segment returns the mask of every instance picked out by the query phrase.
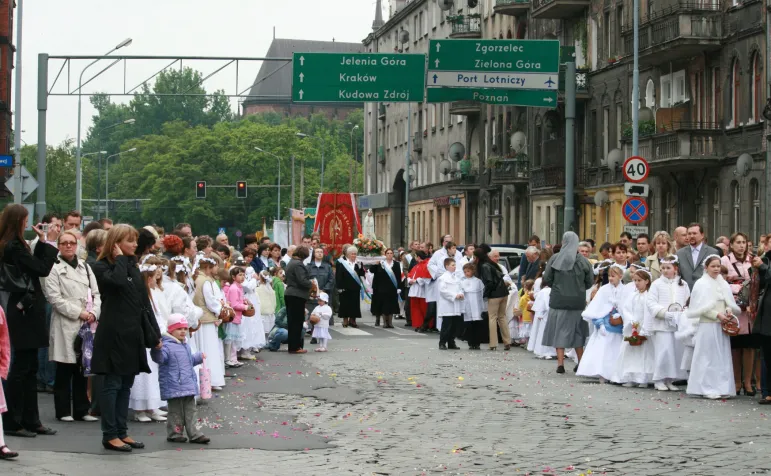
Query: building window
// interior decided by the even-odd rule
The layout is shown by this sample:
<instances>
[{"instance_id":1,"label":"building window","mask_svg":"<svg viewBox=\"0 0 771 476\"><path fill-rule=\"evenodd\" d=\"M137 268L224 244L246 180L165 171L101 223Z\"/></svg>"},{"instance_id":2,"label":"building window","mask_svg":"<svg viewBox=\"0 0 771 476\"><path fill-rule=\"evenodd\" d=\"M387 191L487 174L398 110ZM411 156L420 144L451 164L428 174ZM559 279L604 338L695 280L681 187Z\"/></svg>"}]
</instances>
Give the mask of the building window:
<instances>
[{"instance_id":1,"label":"building window","mask_svg":"<svg viewBox=\"0 0 771 476\"><path fill-rule=\"evenodd\" d=\"M597 208L589 204L587 207L589 218L589 235L592 239L596 240L597 236L597 225L596 221L597 215Z\"/></svg>"},{"instance_id":2,"label":"building window","mask_svg":"<svg viewBox=\"0 0 771 476\"><path fill-rule=\"evenodd\" d=\"M623 115L621 103L617 103L616 108L616 136L617 148L621 149L622 145L621 143L622 133L622 115Z\"/></svg>"},{"instance_id":3,"label":"building window","mask_svg":"<svg viewBox=\"0 0 771 476\"><path fill-rule=\"evenodd\" d=\"M609 126L610 128L609 108L605 107L603 110L603 119L602 142L603 146L602 155L602 159L606 159L608 157L610 141L610 133Z\"/></svg>"},{"instance_id":4,"label":"building window","mask_svg":"<svg viewBox=\"0 0 771 476\"><path fill-rule=\"evenodd\" d=\"M623 8L619 2L616 8L616 17L615 34L614 38L616 55L619 56L623 54L622 50L623 44L623 40L621 35L621 31L623 23Z\"/></svg>"},{"instance_id":5,"label":"building window","mask_svg":"<svg viewBox=\"0 0 771 476\"><path fill-rule=\"evenodd\" d=\"M740 67L738 59L734 59L729 86L729 118L730 120L729 127L737 127L739 124L739 110L740 84Z\"/></svg>"},{"instance_id":6,"label":"building window","mask_svg":"<svg viewBox=\"0 0 771 476\"><path fill-rule=\"evenodd\" d=\"M495 147L497 143L496 141L497 131L497 122L496 118L493 118L492 121L491 138L491 142L494 148L496 151Z\"/></svg>"},{"instance_id":7,"label":"building window","mask_svg":"<svg viewBox=\"0 0 771 476\"><path fill-rule=\"evenodd\" d=\"M542 128L541 121L540 117L536 117L535 124L535 140L533 146L533 167L536 168L541 167L541 157L542 135Z\"/></svg>"},{"instance_id":8,"label":"building window","mask_svg":"<svg viewBox=\"0 0 771 476\"><path fill-rule=\"evenodd\" d=\"M648 79L646 87L645 102L646 107L651 108L655 108L655 87L654 83L652 79Z\"/></svg>"},{"instance_id":9,"label":"building window","mask_svg":"<svg viewBox=\"0 0 771 476\"><path fill-rule=\"evenodd\" d=\"M611 31L610 18L610 12L606 11L604 15L603 32L603 37L604 57L606 61L610 58L611 54L611 36L610 29Z\"/></svg>"},{"instance_id":10,"label":"building window","mask_svg":"<svg viewBox=\"0 0 771 476\"><path fill-rule=\"evenodd\" d=\"M761 217L760 206L760 191L759 182L755 179L750 180L750 190L752 201L752 207L750 232L751 239L755 244L759 244L759 225Z\"/></svg>"},{"instance_id":11,"label":"building window","mask_svg":"<svg viewBox=\"0 0 771 476\"><path fill-rule=\"evenodd\" d=\"M610 242L610 235L611 207L611 203L606 203L604 207L605 219L605 231L604 242Z\"/></svg>"},{"instance_id":12,"label":"building window","mask_svg":"<svg viewBox=\"0 0 771 476\"><path fill-rule=\"evenodd\" d=\"M732 207L732 220L731 227L732 225L731 233L739 231L740 215L741 200L740 199L740 188L738 182L734 181L731 185Z\"/></svg>"},{"instance_id":13,"label":"building window","mask_svg":"<svg viewBox=\"0 0 771 476\"><path fill-rule=\"evenodd\" d=\"M711 83L712 83L711 106L712 122L717 124L719 119L720 99L719 97L720 93L720 84L719 80L720 72L719 68L712 68Z\"/></svg>"},{"instance_id":14,"label":"building window","mask_svg":"<svg viewBox=\"0 0 771 476\"><path fill-rule=\"evenodd\" d=\"M761 99L762 95L762 81L761 72L760 57L758 53L754 53L752 61L752 72L751 95L751 110L750 123L758 123L760 120L760 112L762 109Z\"/></svg>"}]
</instances>

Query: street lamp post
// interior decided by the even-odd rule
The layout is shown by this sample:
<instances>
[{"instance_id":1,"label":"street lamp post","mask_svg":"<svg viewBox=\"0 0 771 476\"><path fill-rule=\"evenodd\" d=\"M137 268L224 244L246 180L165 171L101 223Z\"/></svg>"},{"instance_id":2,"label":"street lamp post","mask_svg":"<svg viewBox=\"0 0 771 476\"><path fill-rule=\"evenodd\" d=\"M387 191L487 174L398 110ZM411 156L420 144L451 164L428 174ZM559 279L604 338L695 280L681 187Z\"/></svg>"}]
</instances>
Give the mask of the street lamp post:
<instances>
[{"instance_id":1,"label":"street lamp post","mask_svg":"<svg viewBox=\"0 0 771 476\"><path fill-rule=\"evenodd\" d=\"M82 157L83 158L90 156L97 155L97 160L99 165L101 165L101 155L107 154L109 152L105 151L97 151L91 153L83 154ZM100 188L99 182L98 181L97 188L97 196L99 196ZM97 213L99 209L99 202L97 199ZM97 178L99 179L99 174ZM100 170L98 173L100 174Z\"/></svg>"},{"instance_id":2,"label":"street lamp post","mask_svg":"<svg viewBox=\"0 0 771 476\"><path fill-rule=\"evenodd\" d=\"M281 193L280 195L281 187L281 179L280 166L281 158L278 156L268 151L266 151L258 147L255 147L255 150L272 156L277 159L278 179L278 183L277 190L278 188L277 205L277 220L280 220L280 205Z\"/></svg>"},{"instance_id":3,"label":"street lamp post","mask_svg":"<svg viewBox=\"0 0 771 476\"><path fill-rule=\"evenodd\" d=\"M97 190L97 219L101 218L100 208L101 210L101 156L99 156L98 159ZM102 133L107 130L123 125L127 125L134 124L136 119L131 118L126 120L107 126L97 131L94 136L100 143L101 141L100 137ZM101 151L101 154L106 154L109 152ZM84 157L90 154L86 154L82 157Z\"/></svg>"},{"instance_id":4,"label":"street lamp post","mask_svg":"<svg viewBox=\"0 0 771 476\"><path fill-rule=\"evenodd\" d=\"M324 188L324 182L325 160L325 142L323 138L319 136L309 136L306 134L299 132L295 135L301 138L306 138L316 139L322 142L321 159L321 173L320 186L320 190L323 194Z\"/></svg>"},{"instance_id":5,"label":"street lamp post","mask_svg":"<svg viewBox=\"0 0 771 476\"><path fill-rule=\"evenodd\" d=\"M107 157L105 161L106 176L105 195L105 218L109 218L109 164L109 160L113 157L120 156L127 153L131 153L137 151L136 147L114 154Z\"/></svg>"},{"instance_id":6,"label":"street lamp post","mask_svg":"<svg viewBox=\"0 0 771 476\"><path fill-rule=\"evenodd\" d=\"M82 70L79 78L78 95L77 134L76 155L76 202L75 206L77 211L82 212L82 177L81 154L81 135L82 89L82 83L83 75L86 71L90 67L113 52L121 48L128 46L132 43L132 39L128 38L117 45L105 54L91 62Z\"/></svg>"}]
</instances>

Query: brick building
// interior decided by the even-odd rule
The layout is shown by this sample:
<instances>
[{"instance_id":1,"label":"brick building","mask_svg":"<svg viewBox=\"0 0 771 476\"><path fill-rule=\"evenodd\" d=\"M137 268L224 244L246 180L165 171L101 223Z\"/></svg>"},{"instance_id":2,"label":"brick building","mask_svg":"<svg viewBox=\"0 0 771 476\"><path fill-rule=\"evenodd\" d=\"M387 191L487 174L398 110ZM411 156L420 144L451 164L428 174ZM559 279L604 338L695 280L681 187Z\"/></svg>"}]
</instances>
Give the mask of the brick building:
<instances>
[{"instance_id":1,"label":"brick building","mask_svg":"<svg viewBox=\"0 0 771 476\"><path fill-rule=\"evenodd\" d=\"M15 0L0 0L0 155L8 155L12 149L11 135L12 131L12 113L11 109L12 97L12 83L15 48L12 43L13 33L13 19L15 4ZM1 168L0 173L0 182L4 182L11 168ZM0 186L0 196L8 193L4 188Z\"/></svg>"},{"instance_id":2,"label":"brick building","mask_svg":"<svg viewBox=\"0 0 771 476\"><path fill-rule=\"evenodd\" d=\"M363 103L356 103L346 102L340 103L294 104L291 99L293 71L292 62L266 61L262 65L249 94L249 98L242 102L242 116L270 112L275 112L287 116L309 116L313 114L323 114L329 118L342 120L346 118L349 112L363 108ZM361 43L348 43L274 38L265 57L271 58L291 58L294 52L331 53L356 53L364 51Z\"/></svg>"}]
</instances>

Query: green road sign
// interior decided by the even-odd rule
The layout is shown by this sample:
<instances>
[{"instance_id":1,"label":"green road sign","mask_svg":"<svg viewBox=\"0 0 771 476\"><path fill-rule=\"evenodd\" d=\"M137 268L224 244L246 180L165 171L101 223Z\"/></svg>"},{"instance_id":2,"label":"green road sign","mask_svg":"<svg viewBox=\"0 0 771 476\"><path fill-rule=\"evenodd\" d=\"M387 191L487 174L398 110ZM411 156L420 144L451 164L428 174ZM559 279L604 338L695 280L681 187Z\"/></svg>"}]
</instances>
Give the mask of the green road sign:
<instances>
[{"instance_id":1,"label":"green road sign","mask_svg":"<svg viewBox=\"0 0 771 476\"><path fill-rule=\"evenodd\" d=\"M428 71L486 72L555 73L559 72L560 48L558 40L477 40L454 39L450 40L429 40Z\"/></svg>"},{"instance_id":2,"label":"green road sign","mask_svg":"<svg viewBox=\"0 0 771 476\"><path fill-rule=\"evenodd\" d=\"M553 108L557 106L557 90L528 90L494 89L448 88L428 88L427 93L427 103L462 101L474 101L489 104L510 105Z\"/></svg>"},{"instance_id":3,"label":"green road sign","mask_svg":"<svg viewBox=\"0 0 771 476\"><path fill-rule=\"evenodd\" d=\"M425 54L336 53L293 53L293 73L292 96L294 102L421 102L424 98L425 76Z\"/></svg>"}]
</instances>

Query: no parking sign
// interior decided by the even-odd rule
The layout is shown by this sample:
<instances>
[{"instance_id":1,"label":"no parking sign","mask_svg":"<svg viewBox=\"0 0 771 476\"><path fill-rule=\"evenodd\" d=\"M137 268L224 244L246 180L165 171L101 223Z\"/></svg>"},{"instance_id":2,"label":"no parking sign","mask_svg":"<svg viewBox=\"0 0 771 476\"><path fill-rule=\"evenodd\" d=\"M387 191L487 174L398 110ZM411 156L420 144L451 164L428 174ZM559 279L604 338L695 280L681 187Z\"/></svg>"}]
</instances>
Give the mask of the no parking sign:
<instances>
[{"instance_id":1,"label":"no parking sign","mask_svg":"<svg viewBox=\"0 0 771 476\"><path fill-rule=\"evenodd\" d=\"M645 199L641 197L631 197L625 201L622 207L622 212L625 219L632 224L638 224L646 220L649 214L649 210L648 205Z\"/></svg>"}]
</instances>

